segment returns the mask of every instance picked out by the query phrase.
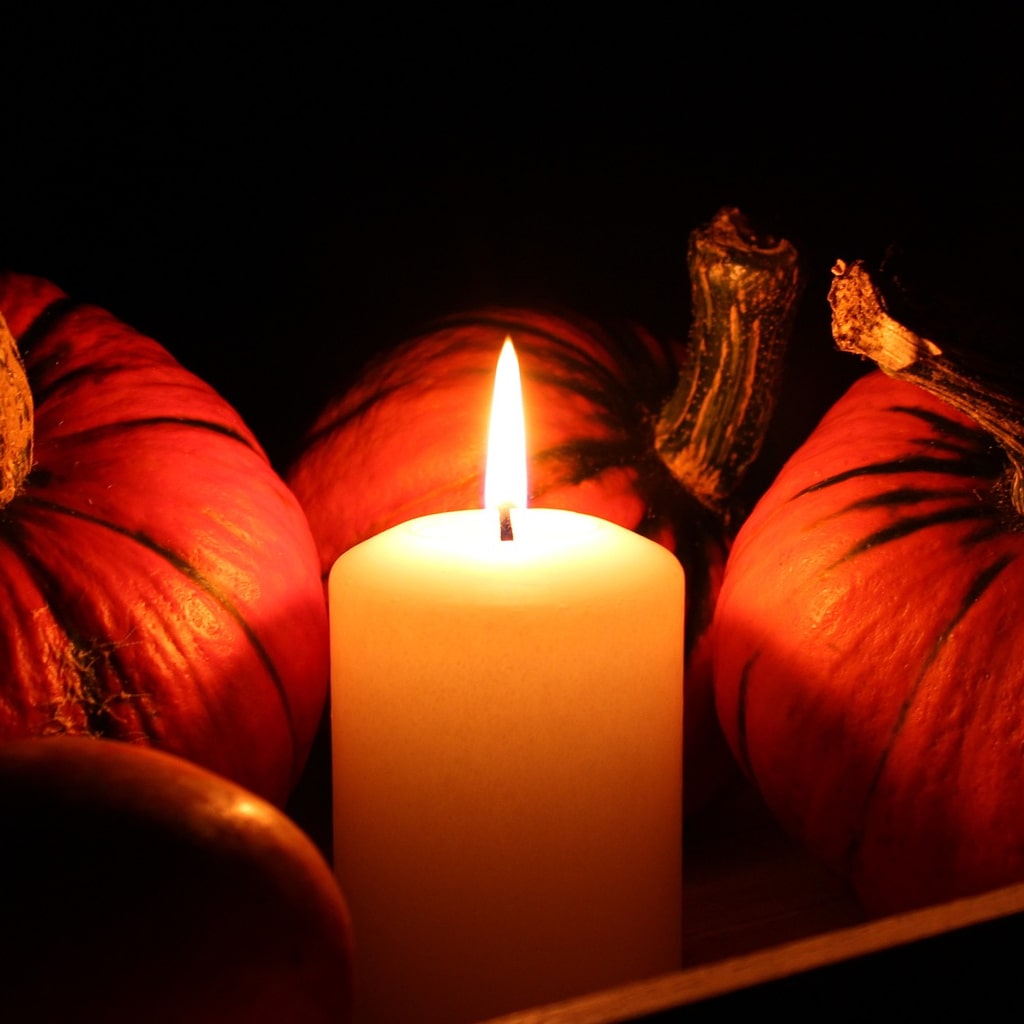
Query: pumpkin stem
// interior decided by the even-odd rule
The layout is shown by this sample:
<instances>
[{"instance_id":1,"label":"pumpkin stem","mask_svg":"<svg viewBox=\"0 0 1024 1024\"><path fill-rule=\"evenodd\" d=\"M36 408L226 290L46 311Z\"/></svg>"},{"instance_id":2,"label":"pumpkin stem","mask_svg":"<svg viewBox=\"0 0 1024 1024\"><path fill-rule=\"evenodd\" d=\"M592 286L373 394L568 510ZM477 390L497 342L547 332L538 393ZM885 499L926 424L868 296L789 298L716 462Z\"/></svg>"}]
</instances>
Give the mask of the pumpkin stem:
<instances>
[{"instance_id":1,"label":"pumpkin stem","mask_svg":"<svg viewBox=\"0 0 1024 1024\"><path fill-rule=\"evenodd\" d=\"M32 466L33 450L33 400L28 380L15 339L2 315L0 315L0 508L5 507L19 491Z\"/></svg>"},{"instance_id":2,"label":"pumpkin stem","mask_svg":"<svg viewBox=\"0 0 1024 1024\"><path fill-rule=\"evenodd\" d=\"M789 241L758 237L740 210L723 207L708 224L691 232L688 249L692 312L687 354L675 390L663 407L655 426L655 447L662 460L687 491L717 515L724 515L726 503L759 453L776 404L784 357L803 285L796 250Z\"/></svg>"},{"instance_id":3,"label":"pumpkin stem","mask_svg":"<svg viewBox=\"0 0 1024 1024\"><path fill-rule=\"evenodd\" d=\"M971 418L1002 446L1010 463L1010 499L1017 514L1024 514L1024 405L1006 389L1004 372L1001 379L998 369L988 367L979 356L940 345L915 333L894 319L887 311L884 299L862 262L858 260L849 267L840 259L833 269L834 278L829 292L834 340L839 350L867 357L889 376L914 383Z\"/></svg>"}]
</instances>

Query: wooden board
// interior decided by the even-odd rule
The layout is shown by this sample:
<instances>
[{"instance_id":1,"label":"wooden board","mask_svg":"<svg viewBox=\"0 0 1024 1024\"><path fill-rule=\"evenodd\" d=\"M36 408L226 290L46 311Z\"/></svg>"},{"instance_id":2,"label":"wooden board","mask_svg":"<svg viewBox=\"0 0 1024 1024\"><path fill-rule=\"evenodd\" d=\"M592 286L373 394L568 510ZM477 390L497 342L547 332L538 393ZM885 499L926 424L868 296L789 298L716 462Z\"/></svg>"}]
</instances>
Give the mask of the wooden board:
<instances>
[{"instance_id":1,"label":"wooden board","mask_svg":"<svg viewBox=\"0 0 1024 1024\"><path fill-rule=\"evenodd\" d=\"M677 1020L690 1022L748 1011L820 1014L834 1004L843 1019L901 1007L918 1016L925 1010L949 1012L956 1005L966 1005L977 1011L1023 1005L1016 970L1004 971L1004 950L1017 948L1024 935L1024 884L906 914L869 919L839 882L783 835L751 789L740 785L690 831L685 852L684 962L678 972L544 1007L533 1008L491 1019L490 1024L663 1024Z\"/></svg>"}]
</instances>

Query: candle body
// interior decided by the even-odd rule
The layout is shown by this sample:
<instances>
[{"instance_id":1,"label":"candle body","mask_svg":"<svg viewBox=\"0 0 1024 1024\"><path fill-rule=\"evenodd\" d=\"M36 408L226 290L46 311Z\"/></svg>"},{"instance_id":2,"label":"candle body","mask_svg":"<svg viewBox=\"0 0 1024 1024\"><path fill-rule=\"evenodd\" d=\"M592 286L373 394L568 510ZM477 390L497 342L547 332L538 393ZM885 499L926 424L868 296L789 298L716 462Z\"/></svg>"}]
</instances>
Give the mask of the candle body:
<instances>
[{"instance_id":1,"label":"candle body","mask_svg":"<svg viewBox=\"0 0 1024 1024\"><path fill-rule=\"evenodd\" d=\"M335 869L352 911L356 939L357 1021L467 1023L677 969L681 961L683 571L663 547L608 522L570 512L530 509L513 511L514 541L500 541L496 512L468 511L426 517L389 530L340 556L330 576Z\"/></svg>"}]
</instances>

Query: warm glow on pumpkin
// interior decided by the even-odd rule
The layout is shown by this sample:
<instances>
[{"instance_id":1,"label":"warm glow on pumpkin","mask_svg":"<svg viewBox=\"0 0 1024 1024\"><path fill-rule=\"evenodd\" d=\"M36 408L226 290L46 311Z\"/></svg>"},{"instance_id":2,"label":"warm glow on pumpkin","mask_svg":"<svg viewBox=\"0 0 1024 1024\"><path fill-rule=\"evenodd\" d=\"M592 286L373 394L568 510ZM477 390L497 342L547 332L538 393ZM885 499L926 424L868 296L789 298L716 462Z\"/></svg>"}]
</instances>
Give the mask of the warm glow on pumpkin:
<instances>
[{"instance_id":1,"label":"warm glow on pumpkin","mask_svg":"<svg viewBox=\"0 0 1024 1024\"><path fill-rule=\"evenodd\" d=\"M496 371L491 414L485 482L485 508L499 509L504 506L525 507L527 503L527 467L525 429L519 364L511 339L506 337L499 358Z\"/></svg>"}]
</instances>

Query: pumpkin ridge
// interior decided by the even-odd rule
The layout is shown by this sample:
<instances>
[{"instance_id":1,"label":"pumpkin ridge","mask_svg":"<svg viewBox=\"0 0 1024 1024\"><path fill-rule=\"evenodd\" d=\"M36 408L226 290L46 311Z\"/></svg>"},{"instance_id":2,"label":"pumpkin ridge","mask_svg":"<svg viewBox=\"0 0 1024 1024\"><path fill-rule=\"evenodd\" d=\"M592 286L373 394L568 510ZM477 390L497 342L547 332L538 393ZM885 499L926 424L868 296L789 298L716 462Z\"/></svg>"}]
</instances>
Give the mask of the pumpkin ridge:
<instances>
[{"instance_id":1,"label":"pumpkin ridge","mask_svg":"<svg viewBox=\"0 0 1024 1024\"><path fill-rule=\"evenodd\" d=\"M947 457L924 455L916 455L861 465L826 477L797 491L789 500L793 501L848 481L866 477L914 473L935 473L958 477L976 476L981 475L978 466L966 458L953 459Z\"/></svg>"},{"instance_id":2,"label":"pumpkin ridge","mask_svg":"<svg viewBox=\"0 0 1024 1024\"><path fill-rule=\"evenodd\" d=\"M494 329L498 334L511 335L518 351L527 352L537 347L529 339L541 339L558 351L557 358L567 364L603 370L603 366L587 349L548 329L532 323L528 319L515 316L503 316L484 312L478 315L455 316L441 319L438 324L438 331L448 331ZM476 335L466 335L463 344L464 349L474 352L480 347ZM588 327L563 315L558 315L559 320L580 331L587 331Z\"/></svg>"},{"instance_id":3,"label":"pumpkin ridge","mask_svg":"<svg viewBox=\"0 0 1024 1024\"><path fill-rule=\"evenodd\" d=\"M863 802L864 812L857 818L862 823L866 822L884 770L930 667L934 664L956 626L961 622L997 578L1015 559L1009 555L1003 555L977 573L965 592L958 609L936 636L902 702L871 777ZM859 850L865 838L866 825L859 829L851 839L847 854L848 863L852 865L859 855Z\"/></svg>"},{"instance_id":4,"label":"pumpkin ridge","mask_svg":"<svg viewBox=\"0 0 1024 1024\"><path fill-rule=\"evenodd\" d=\"M83 305L67 296L63 296L52 300L36 313L28 327L18 337L18 346L23 358L27 358L33 346L54 331L60 322Z\"/></svg>"},{"instance_id":5,"label":"pumpkin ridge","mask_svg":"<svg viewBox=\"0 0 1024 1024\"><path fill-rule=\"evenodd\" d=\"M749 692L754 668L759 656L759 652L755 651L742 667L739 678L737 697L736 728L737 758L749 778L755 778L751 760L749 746L749 738L747 726L747 711Z\"/></svg>"},{"instance_id":6,"label":"pumpkin ridge","mask_svg":"<svg viewBox=\"0 0 1024 1024\"><path fill-rule=\"evenodd\" d=\"M529 335L542 339L558 349L582 357L577 361L586 366L604 367L586 348L547 328L530 323L528 319L513 314L508 316L484 312L478 315L456 315L443 318L438 325L441 329L452 327L458 328L493 327L506 333ZM631 364L635 349L641 349L649 359L650 354L646 346L626 345L618 334L602 330L570 312L557 312L553 315L562 323L589 337L598 332L602 342L613 342L612 346L604 345L603 349L615 358L616 362L626 366ZM630 341L637 340L634 332L628 334ZM521 343L513 338L518 348Z\"/></svg>"},{"instance_id":7,"label":"pumpkin ridge","mask_svg":"<svg viewBox=\"0 0 1024 1024\"><path fill-rule=\"evenodd\" d=\"M594 359L581 360L564 356L552 367L552 359L549 353L536 353L536 358L527 362L523 371L524 379L560 387L568 387L597 406L611 412L620 409L646 408L646 402L635 400L642 390L633 379L634 361L624 358L611 368ZM519 350L528 356L533 351L528 338L517 344ZM664 396L664 390L652 397L659 399ZM544 366L539 371L536 366Z\"/></svg>"},{"instance_id":8,"label":"pumpkin ridge","mask_svg":"<svg viewBox=\"0 0 1024 1024\"><path fill-rule=\"evenodd\" d=\"M975 545L987 543L1000 536L1005 532L1007 525L1004 517L1000 511L985 522L979 522L978 527L961 539L960 546L964 549L969 549Z\"/></svg>"},{"instance_id":9,"label":"pumpkin ridge","mask_svg":"<svg viewBox=\"0 0 1024 1024\"><path fill-rule=\"evenodd\" d=\"M32 348L42 340L56 333L62 321L81 309L90 308L90 304L77 301L65 296L51 301L37 314L18 340L18 346L23 358L28 356ZM160 424L164 422L196 427L220 433L242 443L254 451L260 452L245 435L225 423L196 418L182 417L153 417L133 420L122 420L110 427L120 429ZM97 374L97 368L93 365L86 365L58 376L45 388L39 387L33 371L29 368L29 376L32 386L33 398L37 411L41 409L49 397L79 380L89 380ZM104 376L114 375L124 367L109 362L104 364L102 371ZM77 436L85 438L95 436L96 431L79 431Z\"/></svg>"},{"instance_id":10,"label":"pumpkin ridge","mask_svg":"<svg viewBox=\"0 0 1024 1024\"><path fill-rule=\"evenodd\" d=\"M613 352L616 362L612 368L596 361L582 363L575 360L563 359L553 367L551 357L542 353L528 363L523 371L524 379L563 389L568 388L611 417L645 426L653 438L654 409L661 404L670 389L668 384L677 372L673 359L660 368L652 359L646 347L638 343L620 359ZM528 356L531 350L528 341L521 348ZM644 356L642 362L636 355Z\"/></svg>"},{"instance_id":11,"label":"pumpkin ridge","mask_svg":"<svg viewBox=\"0 0 1024 1024\"><path fill-rule=\"evenodd\" d=\"M24 544L16 547L17 556L45 598L47 607L57 627L66 639L70 649L62 661L72 672L77 683L65 686L62 696L52 695L48 703L51 716L43 735L81 734L79 730L61 710L69 705L83 716L85 732L92 737L108 739L125 739L123 725L111 712L111 707L118 702L136 700L136 723L143 735L134 737L155 744L158 735L152 727L151 695L141 692L135 693L123 688L113 693L101 685L100 665L104 663L113 670L102 675L110 675L115 682L124 684L128 673L117 668L116 650L128 640L89 639L76 627L72 617L63 613L69 605L58 577ZM8 520L4 532L9 536L23 533L21 525ZM62 672L60 677L63 682L67 676Z\"/></svg>"},{"instance_id":12,"label":"pumpkin ridge","mask_svg":"<svg viewBox=\"0 0 1024 1024\"><path fill-rule=\"evenodd\" d=\"M303 443L306 448L314 448L329 440L334 433L348 428L364 415L375 410L379 405L385 405L411 387L418 386L418 380L411 378L402 378L386 385L377 385L374 390L358 403L338 409L336 413L319 424L304 435ZM493 367L480 366L460 369L459 376L473 376L493 380ZM475 351L476 347L468 341L457 346L471 353Z\"/></svg>"},{"instance_id":13,"label":"pumpkin ridge","mask_svg":"<svg viewBox=\"0 0 1024 1024\"><path fill-rule=\"evenodd\" d=\"M828 566L829 571L875 547L900 540L914 533L928 528L976 519L985 519L994 518L994 512L982 511L975 503L965 505L947 507L926 515L905 517L892 524L868 534L850 548L842 555Z\"/></svg>"},{"instance_id":14,"label":"pumpkin ridge","mask_svg":"<svg viewBox=\"0 0 1024 1024\"><path fill-rule=\"evenodd\" d=\"M962 423L938 411L897 404L888 407L889 412L912 417L932 427L940 437L946 436L959 439L972 448L982 448L981 442L985 435L974 425ZM929 437L928 443L932 443L934 439Z\"/></svg>"},{"instance_id":15,"label":"pumpkin ridge","mask_svg":"<svg viewBox=\"0 0 1024 1024\"><path fill-rule=\"evenodd\" d=\"M638 418L635 414L638 403L627 399L619 381L612 374L600 379L596 367L569 373L559 373L548 370L525 369L522 376L525 381L539 384L558 389L566 389L583 398L597 410L608 416L629 420ZM529 346L523 345L519 350L529 355ZM635 413L630 416L623 416L624 409Z\"/></svg>"},{"instance_id":16,"label":"pumpkin ridge","mask_svg":"<svg viewBox=\"0 0 1024 1024\"><path fill-rule=\"evenodd\" d=\"M584 393L583 386L588 388L594 400L603 405L608 393L628 394L652 391L650 383L674 369L674 364L658 370L650 349L635 332L609 332L566 314L557 314L563 322L593 338L600 338L601 349L613 358L614 371L595 357L592 351L552 331L517 319L485 315L454 317L441 321L441 328L463 328L492 327L512 336L518 350L528 355L534 347L529 337L543 339L559 351L557 358L560 364L573 371L573 387ZM526 379L559 383L563 378L529 369L527 364L523 371ZM553 355L548 351L543 358L531 361L532 365L546 365ZM663 347L662 352L671 363L675 362ZM642 389L637 386L643 380L649 385ZM663 398L663 388L653 397ZM602 382L598 385L593 383L596 377ZM637 369L649 371L638 374Z\"/></svg>"},{"instance_id":17,"label":"pumpkin ridge","mask_svg":"<svg viewBox=\"0 0 1024 1024\"><path fill-rule=\"evenodd\" d=\"M339 412L321 424L317 428L306 433L303 439L303 444L310 449L317 447L331 438L334 433L345 428L380 404L385 402L409 386L403 381L387 387L383 387L370 395L353 407Z\"/></svg>"},{"instance_id":18,"label":"pumpkin ridge","mask_svg":"<svg viewBox=\"0 0 1024 1024\"><path fill-rule=\"evenodd\" d=\"M251 439L229 425L218 421L194 417L154 416L120 420L75 432L76 444L80 440L89 443L105 434L119 435L131 430L150 428L164 425L189 428L213 433L240 443L255 453L262 455L261 450L252 443Z\"/></svg>"},{"instance_id":19,"label":"pumpkin ridge","mask_svg":"<svg viewBox=\"0 0 1024 1024\"><path fill-rule=\"evenodd\" d=\"M904 486L887 490L855 500L828 518L835 518L850 512L898 506L912 505L935 501L958 499L963 500L963 491L950 488L936 488L932 489L914 486Z\"/></svg>"},{"instance_id":20,"label":"pumpkin ridge","mask_svg":"<svg viewBox=\"0 0 1024 1024\"><path fill-rule=\"evenodd\" d=\"M300 749L296 724L283 681L272 659L253 628L229 596L218 588L183 557L160 544L144 533L128 529L108 520L77 509L33 496L23 495L19 502L19 511L29 508L40 508L59 516L63 515L109 530L138 544L157 555L209 596L234 620L265 669L282 706L294 752Z\"/></svg>"},{"instance_id":21,"label":"pumpkin ridge","mask_svg":"<svg viewBox=\"0 0 1024 1024\"><path fill-rule=\"evenodd\" d=\"M592 479L605 470L623 468L637 468L637 445L633 439L580 439L546 448L531 455L529 461L531 465L553 462L563 471L557 479L550 482L545 490L568 483L575 485L585 480Z\"/></svg>"}]
</instances>

